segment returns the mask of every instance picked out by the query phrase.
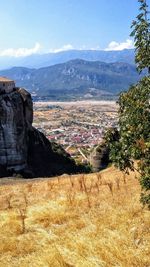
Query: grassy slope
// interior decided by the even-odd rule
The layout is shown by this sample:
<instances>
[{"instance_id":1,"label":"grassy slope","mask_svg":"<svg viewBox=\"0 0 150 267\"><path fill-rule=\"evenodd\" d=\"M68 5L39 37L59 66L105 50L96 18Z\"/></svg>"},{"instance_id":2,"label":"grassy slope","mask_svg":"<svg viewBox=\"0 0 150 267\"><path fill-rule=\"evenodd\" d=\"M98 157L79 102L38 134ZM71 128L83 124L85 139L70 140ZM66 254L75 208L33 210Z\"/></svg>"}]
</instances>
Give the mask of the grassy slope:
<instances>
[{"instance_id":1,"label":"grassy slope","mask_svg":"<svg viewBox=\"0 0 150 267\"><path fill-rule=\"evenodd\" d=\"M59 266L90 267L110 266L123 267L146 267L150 266L149 254L150 250L150 239L149 230L150 228L149 211L142 208L139 202L140 187L134 173L124 177L122 173L112 167L98 174L66 176L51 179L30 180L23 182L15 181L13 185L4 180L0 187L0 267L30 267L46 267L50 266L55 267Z\"/></svg>"}]
</instances>

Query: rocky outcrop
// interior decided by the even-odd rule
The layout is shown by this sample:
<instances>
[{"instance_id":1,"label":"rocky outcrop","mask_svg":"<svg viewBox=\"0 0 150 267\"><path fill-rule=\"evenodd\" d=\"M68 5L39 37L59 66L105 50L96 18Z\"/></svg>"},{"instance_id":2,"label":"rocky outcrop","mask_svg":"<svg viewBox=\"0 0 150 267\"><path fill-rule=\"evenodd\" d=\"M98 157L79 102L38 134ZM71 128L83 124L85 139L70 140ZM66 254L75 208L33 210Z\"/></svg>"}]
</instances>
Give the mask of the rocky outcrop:
<instances>
[{"instance_id":1,"label":"rocky outcrop","mask_svg":"<svg viewBox=\"0 0 150 267\"><path fill-rule=\"evenodd\" d=\"M1 168L7 167L5 168L10 172L13 168L17 171L19 171L25 168L26 168L27 164L26 157L27 159L27 135L26 118L24 114L24 111L25 107L23 99L20 93L16 90L9 93L5 93L1 95L0 96L0 162Z\"/></svg>"},{"instance_id":2,"label":"rocky outcrop","mask_svg":"<svg viewBox=\"0 0 150 267\"><path fill-rule=\"evenodd\" d=\"M19 173L26 177L51 176L66 173L72 173L77 172L77 167L74 161L70 157L64 150L61 146L50 142L42 133L37 130L32 126L33 116L33 106L31 96L25 89L19 88L15 88L9 93L2 93L0 96L0 177L9 176L14 174Z\"/></svg>"},{"instance_id":3,"label":"rocky outcrop","mask_svg":"<svg viewBox=\"0 0 150 267\"><path fill-rule=\"evenodd\" d=\"M101 143L101 144L95 147L90 156L90 163L92 167L92 170L95 172L97 172L107 167L109 163L109 149L106 143L104 142Z\"/></svg>"}]
</instances>

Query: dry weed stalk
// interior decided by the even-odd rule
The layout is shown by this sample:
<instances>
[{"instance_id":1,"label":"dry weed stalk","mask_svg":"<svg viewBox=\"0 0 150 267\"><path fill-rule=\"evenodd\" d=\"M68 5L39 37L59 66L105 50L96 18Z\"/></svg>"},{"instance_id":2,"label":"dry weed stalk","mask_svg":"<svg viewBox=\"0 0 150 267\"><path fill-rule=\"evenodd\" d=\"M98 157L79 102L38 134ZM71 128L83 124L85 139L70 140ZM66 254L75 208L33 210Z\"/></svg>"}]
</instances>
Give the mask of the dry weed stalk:
<instances>
[{"instance_id":1,"label":"dry weed stalk","mask_svg":"<svg viewBox=\"0 0 150 267\"><path fill-rule=\"evenodd\" d=\"M90 186L88 192L91 193L93 188L94 188L94 181L93 177L90 181Z\"/></svg>"},{"instance_id":2,"label":"dry weed stalk","mask_svg":"<svg viewBox=\"0 0 150 267\"><path fill-rule=\"evenodd\" d=\"M82 178L82 182L83 190L87 193L88 192L87 188L86 183L85 175L82 175L81 180Z\"/></svg>"},{"instance_id":3,"label":"dry weed stalk","mask_svg":"<svg viewBox=\"0 0 150 267\"><path fill-rule=\"evenodd\" d=\"M105 183L107 184L112 195L113 195L113 184L114 183L110 182Z\"/></svg>"},{"instance_id":4,"label":"dry weed stalk","mask_svg":"<svg viewBox=\"0 0 150 267\"><path fill-rule=\"evenodd\" d=\"M91 191L95 189L97 190L97 194L98 193L100 192L99 188L99 184L96 180L95 182L94 179L91 179L91 185L90 183L89 193L93 192Z\"/></svg>"},{"instance_id":5,"label":"dry weed stalk","mask_svg":"<svg viewBox=\"0 0 150 267\"><path fill-rule=\"evenodd\" d=\"M26 194L24 193L26 192L22 192L24 198L25 206L26 207L27 207L29 203L28 204L28 199Z\"/></svg>"},{"instance_id":6,"label":"dry weed stalk","mask_svg":"<svg viewBox=\"0 0 150 267\"><path fill-rule=\"evenodd\" d=\"M75 197L76 195L75 191L70 191L69 193L68 191L67 198L67 199L70 205L73 205L75 201Z\"/></svg>"},{"instance_id":7,"label":"dry weed stalk","mask_svg":"<svg viewBox=\"0 0 150 267\"><path fill-rule=\"evenodd\" d=\"M101 192L100 191L98 182L95 183L95 188L97 189L97 193Z\"/></svg>"},{"instance_id":8,"label":"dry weed stalk","mask_svg":"<svg viewBox=\"0 0 150 267\"><path fill-rule=\"evenodd\" d=\"M83 188L87 198L88 206L90 208L91 208L91 204L90 197L89 193L90 193L88 190L86 183L85 175L83 175L82 178L82 182Z\"/></svg>"},{"instance_id":9,"label":"dry weed stalk","mask_svg":"<svg viewBox=\"0 0 150 267\"><path fill-rule=\"evenodd\" d=\"M82 193L85 192L87 199L89 209L90 207L91 209L91 203L89 194L91 189L90 187L89 191L86 184L85 176L86 175L82 174L79 179L78 181L79 181L80 190Z\"/></svg>"},{"instance_id":10,"label":"dry weed stalk","mask_svg":"<svg viewBox=\"0 0 150 267\"><path fill-rule=\"evenodd\" d=\"M58 185L60 182L60 176L57 177Z\"/></svg>"},{"instance_id":11,"label":"dry weed stalk","mask_svg":"<svg viewBox=\"0 0 150 267\"><path fill-rule=\"evenodd\" d=\"M88 192L86 192L87 201L88 203L88 207L91 208L91 204L90 197Z\"/></svg>"},{"instance_id":12,"label":"dry weed stalk","mask_svg":"<svg viewBox=\"0 0 150 267\"><path fill-rule=\"evenodd\" d=\"M6 208L11 209L12 208L11 201L12 196L13 198L13 194L8 194L10 195L6 195L6 200L8 204L8 207Z\"/></svg>"},{"instance_id":13,"label":"dry weed stalk","mask_svg":"<svg viewBox=\"0 0 150 267\"><path fill-rule=\"evenodd\" d=\"M84 174L82 174L79 179L78 182L79 180L80 190L81 191L83 192L84 190L86 193L87 189L86 182L85 183L85 178Z\"/></svg>"},{"instance_id":14,"label":"dry weed stalk","mask_svg":"<svg viewBox=\"0 0 150 267\"><path fill-rule=\"evenodd\" d=\"M123 173L123 181L125 185L126 183L126 175L127 174Z\"/></svg>"},{"instance_id":15,"label":"dry weed stalk","mask_svg":"<svg viewBox=\"0 0 150 267\"><path fill-rule=\"evenodd\" d=\"M117 176L116 180L117 190L120 190L120 180Z\"/></svg>"},{"instance_id":16,"label":"dry weed stalk","mask_svg":"<svg viewBox=\"0 0 150 267\"><path fill-rule=\"evenodd\" d=\"M69 178L72 189L74 186L74 181L72 176L70 174Z\"/></svg>"},{"instance_id":17,"label":"dry weed stalk","mask_svg":"<svg viewBox=\"0 0 150 267\"><path fill-rule=\"evenodd\" d=\"M21 234L23 234L27 231L26 230L25 220L27 216L26 215L26 209L19 209L20 218L22 226L21 230Z\"/></svg>"},{"instance_id":18,"label":"dry weed stalk","mask_svg":"<svg viewBox=\"0 0 150 267\"><path fill-rule=\"evenodd\" d=\"M99 185L103 184L102 183L102 177L100 173L98 173L97 176L97 180Z\"/></svg>"},{"instance_id":19,"label":"dry weed stalk","mask_svg":"<svg viewBox=\"0 0 150 267\"><path fill-rule=\"evenodd\" d=\"M83 186L82 181L82 177L78 177L80 178L78 179L80 191L83 192Z\"/></svg>"},{"instance_id":20,"label":"dry weed stalk","mask_svg":"<svg viewBox=\"0 0 150 267\"><path fill-rule=\"evenodd\" d=\"M48 188L51 190L54 188L54 183L52 183L51 181L47 183Z\"/></svg>"},{"instance_id":21,"label":"dry weed stalk","mask_svg":"<svg viewBox=\"0 0 150 267\"><path fill-rule=\"evenodd\" d=\"M21 230L21 234L24 234L26 231L25 219L27 218L27 214L28 200L26 195L24 192L22 193L24 197L24 204L25 204L24 206L20 206L18 209L20 215L21 225L22 225Z\"/></svg>"},{"instance_id":22,"label":"dry weed stalk","mask_svg":"<svg viewBox=\"0 0 150 267\"><path fill-rule=\"evenodd\" d=\"M27 188L29 193L31 193L33 188L32 189L33 185L31 184L32 183L28 184Z\"/></svg>"},{"instance_id":23,"label":"dry weed stalk","mask_svg":"<svg viewBox=\"0 0 150 267\"><path fill-rule=\"evenodd\" d=\"M124 171L123 176L123 180L125 187L125 191L127 192L128 191L127 184L126 173Z\"/></svg>"}]
</instances>

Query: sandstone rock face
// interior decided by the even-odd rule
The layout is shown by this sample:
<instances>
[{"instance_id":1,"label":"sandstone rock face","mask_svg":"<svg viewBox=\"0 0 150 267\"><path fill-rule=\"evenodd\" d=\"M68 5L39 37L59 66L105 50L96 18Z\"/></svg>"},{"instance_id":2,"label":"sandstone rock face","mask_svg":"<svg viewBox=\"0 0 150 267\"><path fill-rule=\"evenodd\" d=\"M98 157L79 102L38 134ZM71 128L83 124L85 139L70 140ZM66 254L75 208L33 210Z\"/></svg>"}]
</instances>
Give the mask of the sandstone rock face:
<instances>
[{"instance_id":1,"label":"sandstone rock face","mask_svg":"<svg viewBox=\"0 0 150 267\"><path fill-rule=\"evenodd\" d=\"M103 143L94 148L94 149L91 154L90 157L90 163L94 172L97 172L107 167L109 163L109 150L106 144L105 143L104 141Z\"/></svg>"},{"instance_id":2,"label":"sandstone rock face","mask_svg":"<svg viewBox=\"0 0 150 267\"><path fill-rule=\"evenodd\" d=\"M18 171L25 168L27 163L26 161L27 155L27 140L26 136L27 132L26 125L26 119L24 115L24 107L23 100L20 94L16 91L15 91L8 94L4 94L0 96L0 165L5 166L7 166L6 167L8 171L14 168L17 172Z\"/></svg>"},{"instance_id":3,"label":"sandstone rock face","mask_svg":"<svg viewBox=\"0 0 150 267\"><path fill-rule=\"evenodd\" d=\"M75 163L70 157L63 149L62 147L54 143L50 143L48 139L44 135L34 128L32 127L33 115L33 106L31 96L25 89L19 88L15 88L12 92L8 93L4 93L0 95L0 177L11 175L15 173L20 173L26 177L51 176L65 173L73 173L77 171L77 168Z\"/></svg>"}]
</instances>

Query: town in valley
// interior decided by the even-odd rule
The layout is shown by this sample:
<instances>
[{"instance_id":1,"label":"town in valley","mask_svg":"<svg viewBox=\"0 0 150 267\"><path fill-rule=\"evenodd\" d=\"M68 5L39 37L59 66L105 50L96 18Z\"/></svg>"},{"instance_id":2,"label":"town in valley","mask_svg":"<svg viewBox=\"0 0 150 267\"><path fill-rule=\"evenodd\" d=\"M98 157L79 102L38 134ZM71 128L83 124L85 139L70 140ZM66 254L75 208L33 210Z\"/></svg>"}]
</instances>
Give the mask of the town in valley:
<instances>
[{"instance_id":1,"label":"town in valley","mask_svg":"<svg viewBox=\"0 0 150 267\"><path fill-rule=\"evenodd\" d=\"M92 101L87 101L61 102L34 102L34 121L33 125L39 130L44 133L49 140L56 142L62 145L65 150L78 162L88 162L89 155L93 148L102 142L106 129L117 126L118 115L117 114L117 104L113 101Z\"/></svg>"}]
</instances>

